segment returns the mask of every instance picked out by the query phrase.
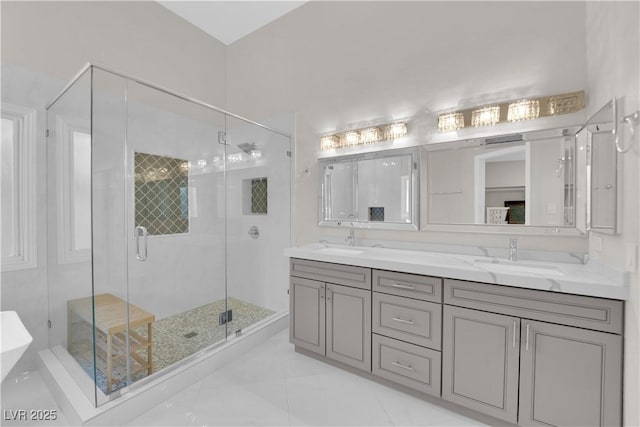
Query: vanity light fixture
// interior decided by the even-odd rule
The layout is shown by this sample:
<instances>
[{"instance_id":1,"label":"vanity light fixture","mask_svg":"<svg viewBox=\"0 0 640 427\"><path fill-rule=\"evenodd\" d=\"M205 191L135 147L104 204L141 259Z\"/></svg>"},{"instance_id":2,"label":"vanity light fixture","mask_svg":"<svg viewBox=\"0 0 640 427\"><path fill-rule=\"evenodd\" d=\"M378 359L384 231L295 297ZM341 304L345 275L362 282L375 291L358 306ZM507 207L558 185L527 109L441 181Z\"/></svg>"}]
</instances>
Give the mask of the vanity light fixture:
<instances>
[{"instance_id":1,"label":"vanity light fixture","mask_svg":"<svg viewBox=\"0 0 640 427\"><path fill-rule=\"evenodd\" d=\"M493 125L499 122L500 118L500 105L493 105L491 106L487 106L473 110L471 117L471 123L473 127L477 127L484 126Z\"/></svg>"},{"instance_id":2,"label":"vanity light fixture","mask_svg":"<svg viewBox=\"0 0 640 427\"><path fill-rule=\"evenodd\" d=\"M345 147L358 145L360 141L359 134L357 131L351 131L345 133L340 136L340 147Z\"/></svg>"},{"instance_id":3,"label":"vanity light fixture","mask_svg":"<svg viewBox=\"0 0 640 427\"><path fill-rule=\"evenodd\" d=\"M340 145L340 138L336 135L329 135L331 136L326 136L322 138L321 139L321 149L326 151L327 150L331 150L339 147Z\"/></svg>"},{"instance_id":4,"label":"vanity light fixture","mask_svg":"<svg viewBox=\"0 0 640 427\"><path fill-rule=\"evenodd\" d=\"M438 121L438 126L439 130L444 132L456 130L464 127L464 117L462 112L454 112L440 115Z\"/></svg>"},{"instance_id":5,"label":"vanity light fixture","mask_svg":"<svg viewBox=\"0 0 640 427\"><path fill-rule=\"evenodd\" d=\"M508 113L507 120L510 122L535 119L539 117L540 109L540 105L539 100L535 99L525 99L510 103L508 107Z\"/></svg>"},{"instance_id":6,"label":"vanity light fixture","mask_svg":"<svg viewBox=\"0 0 640 427\"><path fill-rule=\"evenodd\" d=\"M552 116L573 113L585 108L585 91L566 93L548 96L515 100L471 108L463 110L444 113L438 116L438 129L442 132L454 131L470 125L474 127L489 126L501 123L535 119L541 117Z\"/></svg>"},{"instance_id":7,"label":"vanity light fixture","mask_svg":"<svg viewBox=\"0 0 640 427\"><path fill-rule=\"evenodd\" d=\"M340 134L328 135L321 138L320 145L321 150L325 151L348 147L352 147L360 145L369 144L385 141L394 141L405 136L408 132L406 122L394 122L385 125L369 127L357 130L349 131Z\"/></svg>"},{"instance_id":8,"label":"vanity light fixture","mask_svg":"<svg viewBox=\"0 0 640 427\"><path fill-rule=\"evenodd\" d=\"M402 137L407 134L407 125L403 122L397 122L384 126L384 138L389 141L393 141Z\"/></svg>"},{"instance_id":9,"label":"vanity light fixture","mask_svg":"<svg viewBox=\"0 0 640 427\"><path fill-rule=\"evenodd\" d=\"M382 139L382 133L379 127L372 127L359 131L359 144L366 144L378 142Z\"/></svg>"}]
</instances>

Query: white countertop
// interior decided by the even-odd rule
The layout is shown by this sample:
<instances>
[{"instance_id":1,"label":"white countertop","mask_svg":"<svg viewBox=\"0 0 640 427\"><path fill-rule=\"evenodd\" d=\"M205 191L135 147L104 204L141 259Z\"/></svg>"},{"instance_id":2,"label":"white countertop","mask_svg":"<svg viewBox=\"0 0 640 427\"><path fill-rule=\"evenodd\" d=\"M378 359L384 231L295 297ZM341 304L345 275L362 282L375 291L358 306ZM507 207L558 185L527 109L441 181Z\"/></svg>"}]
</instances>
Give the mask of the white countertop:
<instances>
[{"instance_id":1,"label":"white countertop","mask_svg":"<svg viewBox=\"0 0 640 427\"><path fill-rule=\"evenodd\" d=\"M532 289L624 300L628 299L628 288L623 274L614 276L605 273L603 268L596 262L590 261L586 264L531 261L510 261L506 259L468 255L375 247L336 245L316 243L304 246L288 248L283 252L289 257L320 261L426 275Z\"/></svg>"}]
</instances>

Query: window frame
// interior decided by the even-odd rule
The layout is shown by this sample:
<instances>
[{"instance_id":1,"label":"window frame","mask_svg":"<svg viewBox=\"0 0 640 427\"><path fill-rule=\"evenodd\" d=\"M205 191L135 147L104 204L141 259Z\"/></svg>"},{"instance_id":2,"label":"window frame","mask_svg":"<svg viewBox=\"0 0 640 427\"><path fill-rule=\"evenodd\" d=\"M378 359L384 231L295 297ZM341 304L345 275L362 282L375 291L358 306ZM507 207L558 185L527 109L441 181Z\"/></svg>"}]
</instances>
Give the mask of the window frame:
<instances>
[{"instance_id":1,"label":"window frame","mask_svg":"<svg viewBox=\"0 0 640 427\"><path fill-rule=\"evenodd\" d=\"M35 212L36 180L36 159L35 154L36 122L37 114L35 109L25 107L13 104L1 102L0 113L2 118L15 122L14 150L17 169L13 178L12 186L17 196L14 208L14 214L17 219L13 226L17 238L14 244L14 255L0 257L0 264L2 272L31 269L37 267L36 224Z\"/></svg>"}]
</instances>

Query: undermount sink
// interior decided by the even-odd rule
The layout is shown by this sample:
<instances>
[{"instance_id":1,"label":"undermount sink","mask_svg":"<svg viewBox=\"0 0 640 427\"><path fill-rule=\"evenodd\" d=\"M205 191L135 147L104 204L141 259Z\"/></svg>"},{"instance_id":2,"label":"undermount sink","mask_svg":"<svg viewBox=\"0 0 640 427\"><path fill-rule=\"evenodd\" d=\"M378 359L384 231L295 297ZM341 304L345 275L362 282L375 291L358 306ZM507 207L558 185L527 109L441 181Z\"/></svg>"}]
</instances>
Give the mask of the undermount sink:
<instances>
[{"instance_id":1,"label":"undermount sink","mask_svg":"<svg viewBox=\"0 0 640 427\"><path fill-rule=\"evenodd\" d=\"M33 339L23 324L16 311L2 311L0 319L1 343L1 365L2 381L19 360L31 343Z\"/></svg>"},{"instance_id":2,"label":"undermount sink","mask_svg":"<svg viewBox=\"0 0 640 427\"><path fill-rule=\"evenodd\" d=\"M366 251L362 249L335 247L333 246L329 246L318 249L318 252L333 254L344 255L356 255L361 254Z\"/></svg>"},{"instance_id":3,"label":"undermount sink","mask_svg":"<svg viewBox=\"0 0 640 427\"><path fill-rule=\"evenodd\" d=\"M512 261L490 260L478 259L473 263L478 267L494 273L513 274L533 274L539 276L554 276L559 277L564 275L557 267L549 265L542 265L522 263Z\"/></svg>"}]
</instances>

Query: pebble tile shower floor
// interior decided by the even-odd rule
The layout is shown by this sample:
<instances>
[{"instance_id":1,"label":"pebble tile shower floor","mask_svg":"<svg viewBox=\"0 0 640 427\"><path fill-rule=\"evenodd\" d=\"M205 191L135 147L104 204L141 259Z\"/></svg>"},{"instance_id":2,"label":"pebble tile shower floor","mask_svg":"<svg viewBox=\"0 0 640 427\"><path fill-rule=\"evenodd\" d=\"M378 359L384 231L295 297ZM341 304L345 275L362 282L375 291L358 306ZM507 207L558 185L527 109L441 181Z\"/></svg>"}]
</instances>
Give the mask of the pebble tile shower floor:
<instances>
[{"instance_id":1,"label":"pebble tile shower floor","mask_svg":"<svg viewBox=\"0 0 640 427\"><path fill-rule=\"evenodd\" d=\"M225 334L231 335L260 321L275 313L274 311L240 300L232 298L227 298L227 309L233 312L232 320L225 325L219 325L219 314L225 311L225 300L221 300L195 308L191 310L158 320L152 324L153 336L153 371L156 372L173 364L213 344L220 342L225 338ZM92 346L90 341L79 339L74 339L74 344L70 350L71 355L77 360L90 377L93 377ZM98 370L96 382L103 392L107 394L106 377L102 371ZM114 375L120 381L112 385L113 391L126 385L125 379ZM133 382L146 376L146 372L140 372L132 377Z\"/></svg>"}]
</instances>

